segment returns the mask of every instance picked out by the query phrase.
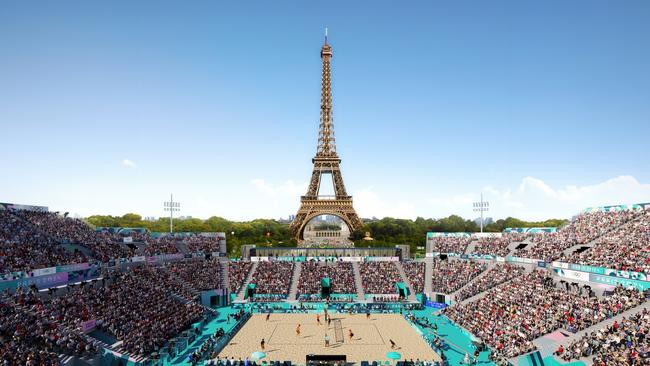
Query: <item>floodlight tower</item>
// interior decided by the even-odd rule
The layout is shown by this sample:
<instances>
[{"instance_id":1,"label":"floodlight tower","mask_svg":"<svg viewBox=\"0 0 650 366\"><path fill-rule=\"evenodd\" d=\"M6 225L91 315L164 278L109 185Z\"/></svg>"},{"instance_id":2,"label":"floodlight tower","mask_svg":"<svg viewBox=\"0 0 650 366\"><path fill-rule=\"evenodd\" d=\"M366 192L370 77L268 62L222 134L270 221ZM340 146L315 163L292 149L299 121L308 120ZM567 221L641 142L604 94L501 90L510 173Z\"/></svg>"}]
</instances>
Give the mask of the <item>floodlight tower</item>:
<instances>
[{"instance_id":1,"label":"floodlight tower","mask_svg":"<svg viewBox=\"0 0 650 366\"><path fill-rule=\"evenodd\" d=\"M173 212L176 211L180 211L180 202L175 202L173 199L173 194L171 194L170 197L170 201L165 201L164 204L164 210L170 212L170 233L173 233Z\"/></svg>"},{"instance_id":2,"label":"floodlight tower","mask_svg":"<svg viewBox=\"0 0 650 366\"><path fill-rule=\"evenodd\" d=\"M483 196L481 192L481 198L480 202L475 202L473 203L474 211L480 211L480 232L483 233L483 223L484 225L483 212L489 211L489 202L483 200Z\"/></svg>"}]
</instances>

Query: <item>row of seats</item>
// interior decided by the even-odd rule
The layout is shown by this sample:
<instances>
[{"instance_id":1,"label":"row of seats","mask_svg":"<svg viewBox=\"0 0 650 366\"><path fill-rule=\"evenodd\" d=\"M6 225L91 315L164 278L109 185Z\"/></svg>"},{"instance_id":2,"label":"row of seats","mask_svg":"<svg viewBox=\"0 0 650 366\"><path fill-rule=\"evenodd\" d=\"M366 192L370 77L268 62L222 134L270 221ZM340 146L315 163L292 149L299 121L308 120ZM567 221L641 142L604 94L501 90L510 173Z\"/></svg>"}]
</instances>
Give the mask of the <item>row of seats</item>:
<instances>
[{"instance_id":1,"label":"row of seats","mask_svg":"<svg viewBox=\"0 0 650 366\"><path fill-rule=\"evenodd\" d=\"M143 247L123 245L123 235L108 230L96 231L84 221L50 212L19 210L0 210L0 275L6 275L12 272L27 272L34 269L74 263L81 263L96 260L106 262L112 259L127 258L137 255L151 255L180 253L178 246L183 244L189 252L214 252L219 250L219 243L223 238L198 235L168 236L153 237L147 232L130 231L128 235L132 237L133 241L142 243ZM60 243L78 244L86 248L88 252L80 250L65 250Z\"/></svg>"}]
</instances>

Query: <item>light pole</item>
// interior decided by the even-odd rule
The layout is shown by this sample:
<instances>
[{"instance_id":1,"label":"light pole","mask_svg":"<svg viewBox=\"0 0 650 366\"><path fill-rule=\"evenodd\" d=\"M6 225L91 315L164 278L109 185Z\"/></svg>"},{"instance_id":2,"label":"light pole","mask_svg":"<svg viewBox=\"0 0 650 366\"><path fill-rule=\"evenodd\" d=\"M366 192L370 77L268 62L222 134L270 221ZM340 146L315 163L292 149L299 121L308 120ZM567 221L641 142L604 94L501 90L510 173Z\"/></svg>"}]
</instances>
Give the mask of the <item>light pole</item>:
<instances>
[{"instance_id":1,"label":"light pole","mask_svg":"<svg viewBox=\"0 0 650 366\"><path fill-rule=\"evenodd\" d=\"M483 226L484 222L483 217L483 212L485 212L489 210L489 202L483 200L483 196L481 192L481 198L480 202L475 202L473 203L474 211L480 211L480 232L483 233Z\"/></svg>"},{"instance_id":2,"label":"light pole","mask_svg":"<svg viewBox=\"0 0 650 366\"><path fill-rule=\"evenodd\" d=\"M173 212L176 211L180 211L180 202L174 202L173 198L173 194L171 194L170 197L170 201L165 201L164 204L164 210L170 212L170 233L173 233Z\"/></svg>"}]
</instances>

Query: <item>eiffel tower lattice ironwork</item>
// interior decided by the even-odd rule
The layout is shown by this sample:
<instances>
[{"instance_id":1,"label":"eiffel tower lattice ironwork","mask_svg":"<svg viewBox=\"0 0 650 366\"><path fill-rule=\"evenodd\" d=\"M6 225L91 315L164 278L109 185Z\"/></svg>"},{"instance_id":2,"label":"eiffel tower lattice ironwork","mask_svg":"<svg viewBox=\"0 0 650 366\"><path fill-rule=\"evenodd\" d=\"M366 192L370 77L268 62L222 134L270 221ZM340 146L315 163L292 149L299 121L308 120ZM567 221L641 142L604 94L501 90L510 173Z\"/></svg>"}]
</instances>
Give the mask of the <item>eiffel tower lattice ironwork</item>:
<instances>
[{"instance_id":1,"label":"eiffel tower lattice ironwork","mask_svg":"<svg viewBox=\"0 0 650 366\"><path fill-rule=\"evenodd\" d=\"M314 166L307 194L301 197L301 204L297 214L290 227L294 238L300 242L303 238L305 227L313 218L323 215L332 215L338 217L347 225L351 232L362 229L362 222L353 207L352 196L347 194L340 169L341 158L337 155L333 124L332 111L331 69L332 47L328 44L326 32L324 44L321 49L322 69L322 82L318 144L316 156L312 160ZM321 180L323 174L330 174L333 183L334 195L330 197L320 196Z\"/></svg>"}]
</instances>

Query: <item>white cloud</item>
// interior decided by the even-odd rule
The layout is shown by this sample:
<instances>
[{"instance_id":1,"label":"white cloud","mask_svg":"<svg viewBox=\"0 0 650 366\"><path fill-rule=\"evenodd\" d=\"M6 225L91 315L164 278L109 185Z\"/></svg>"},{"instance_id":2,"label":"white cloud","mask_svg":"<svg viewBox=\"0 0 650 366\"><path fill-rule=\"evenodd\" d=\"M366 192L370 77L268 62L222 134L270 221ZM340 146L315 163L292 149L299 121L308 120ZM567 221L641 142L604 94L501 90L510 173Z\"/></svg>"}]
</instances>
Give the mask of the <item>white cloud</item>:
<instances>
[{"instance_id":1,"label":"white cloud","mask_svg":"<svg viewBox=\"0 0 650 366\"><path fill-rule=\"evenodd\" d=\"M354 206L360 217L383 217L388 216L402 218L416 218L415 206L411 203L407 202L388 202L381 197L375 192L373 187L368 187L352 193L354 201ZM300 196L305 194L308 186L308 182L298 184L291 180L288 180L281 184L275 185L267 182L263 179L258 178L251 180L251 184L271 201L275 214L273 217L285 216L281 213L288 213L293 214L298 207L300 200Z\"/></svg>"},{"instance_id":2,"label":"white cloud","mask_svg":"<svg viewBox=\"0 0 650 366\"><path fill-rule=\"evenodd\" d=\"M129 168L133 169L137 167L137 164L133 161L127 158L126 158L122 160L122 165L128 168Z\"/></svg>"},{"instance_id":3,"label":"white cloud","mask_svg":"<svg viewBox=\"0 0 650 366\"><path fill-rule=\"evenodd\" d=\"M380 218L388 216L398 218L408 218L413 219L417 216L416 213L415 205L409 202L405 202L401 201L397 202L387 202L376 193L372 187L368 187L353 193L354 206L359 216L367 218L376 217Z\"/></svg>"},{"instance_id":4,"label":"white cloud","mask_svg":"<svg viewBox=\"0 0 650 366\"><path fill-rule=\"evenodd\" d=\"M514 189L508 187L501 189L489 186L483 188L484 199L490 202L490 208L487 216L502 218L510 216L528 220L539 220L551 218L568 218L589 207L622 204L650 202L650 184L643 184L631 176L618 176L599 183L584 186L570 185L563 187L552 187L541 179L533 177L524 177ZM478 216L473 210L471 203L480 199L479 192L456 195L449 197L437 197L428 201L437 216L444 216L455 213L467 218L473 218Z\"/></svg>"},{"instance_id":5,"label":"white cloud","mask_svg":"<svg viewBox=\"0 0 650 366\"><path fill-rule=\"evenodd\" d=\"M569 218L588 207L619 204L650 202L650 184L640 182L632 176L620 176L586 185L567 184L556 187L539 177L525 177L500 186L491 185L482 188L484 199L491 203L486 217L503 218L511 216L527 220L538 220L552 218ZM178 197L183 203L181 214L204 218L215 215L237 220L248 220L256 218L277 218L295 214L300 204L300 196L306 193L308 182L297 183L291 180L273 182L259 179L243 180L234 191L224 189L215 192L197 187L195 191L188 191ZM410 199L401 188L395 192L370 186L365 188L352 190L355 208L361 217L385 217L414 218L418 216L438 218L454 214L470 219L478 217L478 212L473 211L472 202L479 201L481 188L473 192L453 191L439 192L428 199ZM122 194L110 195L99 194L104 188L86 192L80 188L70 189L59 200L30 192L28 196L19 192L13 194L12 201L48 205L52 209L85 215L96 214L122 215L127 212L134 212L147 216L159 216L163 214L160 202L168 197L168 192L143 186L131 196ZM407 188L412 196L425 196L437 189L416 185Z\"/></svg>"},{"instance_id":6,"label":"white cloud","mask_svg":"<svg viewBox=\"0 0 650 366\"><path fill-rule=\"evenodd\" d=\"M283 216L282 212L293 212L294 208L298 201L300 196L306 193L308 183L306 182L298 184L292 180L288 180L278 185L268 183L263 179L257 178L251 180L251 184L260 192L267 196L271 200L276 216Z\"/></svg>"},{"instance_id":7,"label":"white cloud","mask_svg":"<svg viewBox=\"0 0 650 366\"><path fill-rule=\"evenodd\" d=\"M307 182L297 184L292 180L288 180L281 184L276 186L272 184L267 183L264 179L257 178L250 181L258 190L267 194L274 197L283 196L298 196L306 193L307 187Z\"/></svg>"}]
</instances>

